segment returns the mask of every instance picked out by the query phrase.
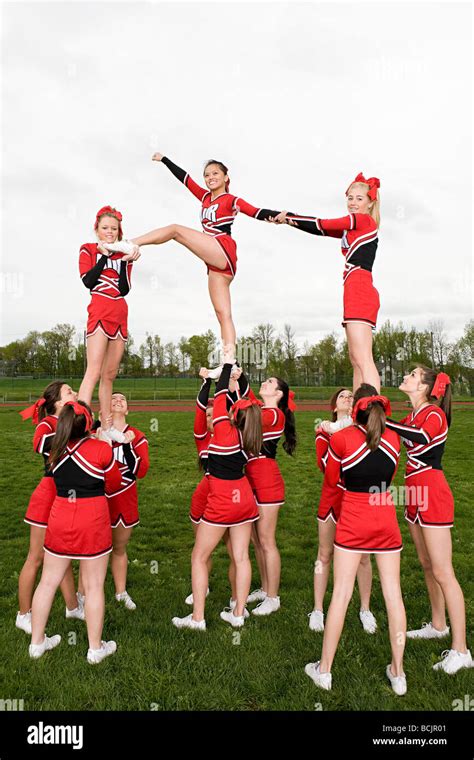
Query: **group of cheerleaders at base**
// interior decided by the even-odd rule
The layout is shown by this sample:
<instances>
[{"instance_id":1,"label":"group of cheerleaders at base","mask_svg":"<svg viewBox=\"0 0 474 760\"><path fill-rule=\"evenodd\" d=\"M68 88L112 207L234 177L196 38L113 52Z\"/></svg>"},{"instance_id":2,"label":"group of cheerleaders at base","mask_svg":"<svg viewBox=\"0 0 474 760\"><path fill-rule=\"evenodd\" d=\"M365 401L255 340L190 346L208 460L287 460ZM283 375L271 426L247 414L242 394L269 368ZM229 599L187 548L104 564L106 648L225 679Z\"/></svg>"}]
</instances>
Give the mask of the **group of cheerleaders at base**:
<instances>
[{"instance_id":1,"label":"group of cheerleaders at base","mask_svg":"<svg viewBox=\"0 0 474 760\"><path fill-rule=\"evenodd\" d=\"M288 386L277 378L270 378L271 393L262 388L263 408L254 396L232 400L231 373L238 382L239 369L234 365L236 336L231 310L230 285L236 275L236 245L230 233L238 211L259 220L293 226L311 234L340 238L344 260L343 319L353 371L354 406L351 418L322 424L322 431L331 436L319 462L326 469L318 525L328 523L321 510L330 504L330 518L337 521L334 539L334 591L324 630L322 661L308 665L306 671L319 687L330 688L331 666L358 568L365 554L376 554L390 622L392 661L386 672L396 694L407 690L402 661L406 626L399 580L400 535L388 489L398 463L400 434L408 448L407 480L424 488L407 489L407 515L425 576L434 618L418 632L420 638L440 638L448 634L444 612L447 607L453 631L452 647L435 667L450 673L473 664L466 646L464 600L452 568L450 528L453 522L453 500L440 466L449 420L450 385L447 376L419 367L401 385L413 402L414 412L400 424L387 420L388 400L379 395L380 380L372 355L372 335L380 304L371 274L377 248L380 216L379 180L358 175L346 190L347 214L339 219L324 219L255 207L229 192L228 168L212 159L204 167L204 189L169 159L156 152L152 160L162 162L201 203L202 233L175 223L130 240L123 240L120 212L107 205L96 214L95 229L97 242L81 246L79 267L83 284L92 292L87 327L87 371L78 394L83 403L66 401L57 423L69 423L54 440L49 460L58 489L58 511L65 509L60 466L66 461L67 475L79 468L78 481L91 472L84 464L85 456L74 459L75 435L84 447L94 445L104 461L92 468L104 491L116 488L107 484L106 472L112 479L115 461L107 464L103 445L128 444L127 435L110 415L112 388L127 337L127 303L133 263L140 257L140 246L176 241L207 264L209 293L221 328L224 364L206 373L208 378L218 380L212 412L213 433L207 445L207 476L194 497L196 537L192 560L193 614L173 622L180 627L204 628L204 609L211 552L223 537L230 552L231 607L222 617L239 628L245 620L251 569L247 554L252 530L263 587L259 597L266 615L278 608L279 557L273 536L283 490L275 466L276 446L265 450L265 406L270 408L280 435L283 425L290 454L296 441ZM56 572L41 607L49 610L52 589L68 578L69 556L83 560L83 566L97 562L97 546L85 553L80 540L65 554L62 518L57 520L59 545L48 547L51 530L45 540L46 556L68 559L62 572ZM93 441L88 434L88 408L98 379L102 440ZM327 581L327 555L333 553L328 530L320 545L321 585L316 590L315 613L322 613L322 587ZM369 612L370 565L358 573L363 612ZM263 494L259 507L251 483L253 468L261 462ZM39 615L35 633L35 605L33 601L33 644L40 648L46 616ZM322 614L310 615L311 628L323 627ZM375 620L366 614L362 620L365 630L374 629ZM374 487L383 499L384 505L374 511ZM259 535L253 524L267 525ZM428 501L418 498L427 491Z\"/></svg>"}]
</instances>

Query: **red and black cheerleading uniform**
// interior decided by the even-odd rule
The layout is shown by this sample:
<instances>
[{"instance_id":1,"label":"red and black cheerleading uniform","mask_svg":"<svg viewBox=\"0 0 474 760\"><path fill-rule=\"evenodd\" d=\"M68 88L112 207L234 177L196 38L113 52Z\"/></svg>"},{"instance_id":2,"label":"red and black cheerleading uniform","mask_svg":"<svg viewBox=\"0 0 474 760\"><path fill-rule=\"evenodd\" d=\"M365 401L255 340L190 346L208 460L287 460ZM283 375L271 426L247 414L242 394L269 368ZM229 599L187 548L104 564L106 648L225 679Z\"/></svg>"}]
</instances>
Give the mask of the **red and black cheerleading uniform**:
<instances>
[{"instance_id":1,"label":"red and black cheerleading uniform","mask_svg":"<svg viewBox=\"0 0 474 760\"><path fill-rule=\"evenodd\" d=\"M344 483L344 489L340 515L337 522L334 545L340 549L360 553L379 553L400 552L403 546L394 503L389 488L397 468L400 452L400 440L391 430L385 429L378 448L373 452L367 447L365 427L356 424L331 435L325 473L325 483L336 490L342 475Z\"/></svg>"},{"instance_id":2,"label":"red and black cheerleading uniform","mask_svg":"<svg viewBox=\"0 0 474 760\"><path fill-rule=\"evenodd\" d=\"M97 243L88 243L81 246L79 261L80 276L84 284L91 292L91 301L88 307L87 337L92 336L99 330L110 339L120 338L126 342L128 335L127 321L128 307L125 297L131 289L132 261L122 261L123 253L112 253L109 257L99 253Z\"/></svg>"},{"instance_id":3,"label":"red and black cheerleading uniform","mask_svg":"<svg viewBox=\"0 0 474 760\"><path fill-rule=\"evenodd\" d=\"M373 218L368 214L351 213L339 219L325 219L288 213L287 218L293 221L296 227L311 234L341 238L342 253L345 258L345 266L343 274L344 293L343 298L343 326L352 322L368 324L375 330L380 303L379 294L373 284L372 269L378 244L378 228Z\"/></svg>"},{"instance_id":4,"label":"red and black cheerleading uniform","mask_svg":"<svg viewBox=\"0 0 474 760\"><path fill-rule=\"evenodd\" d=\"M38 527L43 528L47 527L50 513L52 505L56 496L56 486L53 478L47 467L48 459L55 433L58 419L57 415L48 415L42 419L40 423L36 426L33 441L33 448L35 452L42 455L44 459L45 471L44 476L32 493L25 516L24 521L29 524Z\"/></svg>"},{"instance_id":5,"label":"red and black cheerleading uniform","mask_svg":"<svg viewBox=\"0 0 474 760\"><path fill-rule=\"evenodd\" d=\"M252 489L243 471L248 458L243 448L242 436L238 429L230 420L227 410L227 396L232 364L225 363L217 385L213 408L213 421L214 431L208 446L208 470L209 492L206 505L202 517L202 522L221 527L230 527L256 521L259 515Z\"/></svg>"},{"instance_id":6,"label":"red and black cheerleading uniform","mask_svg":"<svg viewBox=\"0 0 474 760\"><path fill-rule=\"evenodd\" d=\"M57 494L53 503L46 532L44 546L45 551L55 556L73 559L94 559L112 552L112 533L109 510L105 493L114 493L120 488L121 474L109 445L92 437L86 437L76 441L70 441L53 471Z\"/></svg>"},{"instance_id":7,"label":"red and black cheerleading uniform","mask_svg":"<svg viewBox=\"0 0 474 760\"><path fill-rule=\"evenodd\" d=\"M211 198L211 191L201 187L182 169L176 165L168 157L163 157L162 162L178 180L182 182L202 204L201 221L203 232L216 238L227 260L227 267L223 269L207 265L207 271L212 270L233 277L235 276L237 265L237 249L236 244L231 235L232 226L235 218L239 212L262 221L278 215L278 211L254 207L241 198L237 197L225 192L214 198Z\"/></svg>"},{"instance_id":8,"label":"red and black cheerleading uniform","mask_svg":"<svg viewBox=\"0 0 474 760\"><path fill-rule=\"evenodd\" d=\"M194 438L198 453L199 459L202 465L204 471L204 475L195 489L191 499L190 518L193 523L199 524L206 507L209 493L208 464L208 449L212 434L207 430L207 420L206 413L211 385L211 379L208 378L203 381L196 400L196 407L194 425Z\"/></svg>"},{"instance_id":9,"label":"red and black cheerleading uniform","mask_svg":"<svg viewBox=\"0 0 474 760\"><path fill-rule=\"evenodd\" d=\"M341 478L334 489L324 479L318 508L317 519L322 522L326 522L330 518L335 524L339 519L344 491L344 486ZM330 435L321 428L317 428L315 441L317 466L323 474L325 473L329 450L330 439Z\"/></svg>"},{"instance_id":10,"label":"red and black cheerleading uniform","mask_svg":"<svg viewBox=\"0 0 474 760\"><path fill-rule=\"evenodd\" d=\"M386 424L388 428L400 435L407 450L407 461L405 477L405 517L411 523L418 523L423 527L452 527L454 523L454 497L446 480L442 467L442 459L448 432L448 425L445 413L437 405L430 404L412 412L398 423L388 417Z\"/></svg>"},{"instance_id":11,"label":"red and black cheerleading uniform","mask_svg":"<svg viewBox=\"0 0 474 760\"><path fill-rule=\"evenodd\" d=\"M131 430L135 433L135 438L129 443L123 443L113 442L112 449L115 460L118 465L121 475L121 482L117 490L106 494L110 515L111 527L115 528L120 524L126 528L132 528L139 524L138 499L136 480L144 477L149 470L149 455L147 438L142 432L131 426L127 425L122 432L125 433Z\"/></svg>"}]
</instances>

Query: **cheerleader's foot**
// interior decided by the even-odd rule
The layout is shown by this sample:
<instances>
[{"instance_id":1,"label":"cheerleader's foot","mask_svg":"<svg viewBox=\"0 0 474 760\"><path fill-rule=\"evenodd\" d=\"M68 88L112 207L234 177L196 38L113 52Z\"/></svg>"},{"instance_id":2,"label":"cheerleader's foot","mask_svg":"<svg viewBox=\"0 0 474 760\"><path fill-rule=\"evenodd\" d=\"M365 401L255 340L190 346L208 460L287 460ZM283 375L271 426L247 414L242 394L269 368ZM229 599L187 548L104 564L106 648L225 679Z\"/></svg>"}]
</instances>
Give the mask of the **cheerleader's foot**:
<instances>
[{"instance_id":1,"label":"cheerleader's foot","mask_svg":"<svg viewBox=\"0 0 474 760\"><path fill-rule=\"evenodd\" d=\"M136 605L133 601L129 595L125 589L125 591L115 595L116 600L119 602L124 602L126 609L131 610L136 610Z\"/></svg>"},{"instance_id":2,"label":"cheerleader's foot","mask_svg":"<svg viewBox=\"0 0 474 760\"><path fill-rule=\"evenodd\" d=\"M101 641L101 645L100 649L93 650L89 647L87 655L87 660L89 664L97 664L99 663L108 656L113 654L116 652L117 646L115 641Z\"/></svg>"},{"instance_id":3,"label":"cheerleader's foot","mask_svg":"<svg viewBox=\"0 0 474 760\"><path fill-rule=\"evenodd\" d=\"M51 637L47 637L46 634L42 643L37 645L31 644L29 646L29 656L35 659L40 658L45 652L50 650L58 646L61 640L61 635L55 635Z\"/></svg>"},{"instance_id":4,"label":"cheerleader's foot","mask_svg":"<svg viewBox=\"0 0 474 760\"><path fill-rule=\"evenodd\" d=\"M16 622L15 624L18 629L22 630L27 634L31 635L32 631L31 616L31 611L23 614L19 612L17 613Z\"/></svg>"},{"instance_id":5,"label":"cheerleader's foot","mask_svg":"<svg viewBox=\"0 0 474 760\"><path fill-rule=\"evenodd\" d=\"M122 253L126 255L129 255L133 253L137 247L135 244L128 240L123 240L113 243L109 243L101 241L102 246L111 252L116 253L114 252Z\"/></svg>"}]
</instances>

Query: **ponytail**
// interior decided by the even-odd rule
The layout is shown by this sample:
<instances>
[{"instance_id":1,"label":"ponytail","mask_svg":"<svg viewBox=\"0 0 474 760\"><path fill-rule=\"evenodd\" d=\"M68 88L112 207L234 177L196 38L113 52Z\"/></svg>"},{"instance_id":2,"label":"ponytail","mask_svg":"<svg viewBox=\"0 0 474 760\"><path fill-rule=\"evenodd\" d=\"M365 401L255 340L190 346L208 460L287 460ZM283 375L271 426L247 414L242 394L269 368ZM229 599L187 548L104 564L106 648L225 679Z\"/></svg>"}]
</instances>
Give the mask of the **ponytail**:
<instances>
[{"instance_id":1,"label":"ponytail","mask_svg":"<svg viewBox=\"0 0 474 760\"><path fill-rule=\"evenodd\" d=\"M292 456L297 444L295 417L294 412L288 407L289 397L289 386L283 379L276 377L277 384L278 388L283 394L278 404L278 406L285 415L285 425L284 432L285 440L283 443L283 448L287 454Z\"/></svg>"},{"instance_id":2,"label":"ponytail","mask_svg":"<svg viewBox=\"0 0 474 760\"><path fill-rule=\"evenodd\" d=\"M87 431L87 422L85 414L76 414L72 405L67 403L61 411L58 421L48 461L48 470L52 471L62 456L69 441L84 437ZM92 414L89 406L85 402L79 401L77 403L84 407Z\"/></svg>"},{"instance_id":3,"label":"ponytail","mask_svg":"<svg viewBox=\"0 0 474 760\"><path fill-rule=\"evenodd\" d=\"M245 409L239 409L235 418L235 424L242 434L244 452L245 451L248 455L259 456L263 443L261 412L260 406L253 404Z\"/></svg>"},{"instance_id":4,"label":"ponytail","mask_svg":"<svg viewBox=\"0 0 474 760\"><path fill-rule=\"evenodd\" d=\"M380 402L376 401L368 404L367 409L358 409L355 421L362 425L366 428L366 442L370 451L374 452L379 446L381 438L386 428L386 416L384 408ZM363 382L354 394L354 408L360 399L372 396L377 396L378 393L375 387Z\"/></svg>"}]
</instances>

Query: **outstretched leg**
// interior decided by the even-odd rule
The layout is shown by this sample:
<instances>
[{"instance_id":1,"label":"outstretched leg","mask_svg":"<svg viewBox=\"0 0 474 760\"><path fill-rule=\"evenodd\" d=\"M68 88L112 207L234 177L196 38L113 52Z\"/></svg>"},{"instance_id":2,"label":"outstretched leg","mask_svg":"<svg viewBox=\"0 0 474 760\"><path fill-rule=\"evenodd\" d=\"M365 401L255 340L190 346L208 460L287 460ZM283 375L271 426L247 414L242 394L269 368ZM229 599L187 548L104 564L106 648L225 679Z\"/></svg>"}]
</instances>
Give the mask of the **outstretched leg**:
<instances>
[{"instance_id":1,"label":"outstretched leg","mask_svg":"<svg viewBox=\"0 0 474 760\"><path fill-rule=\"evenodd\" d=\"M367 383L373 385L380 393L380 379L379 374L374 362L372 350L372 328L366 324L354 322L350 322L345 325L348 346L349 356L354 371L353 382L353 391L357 390L361 383Z\"/></svg>"}]
</instances>

